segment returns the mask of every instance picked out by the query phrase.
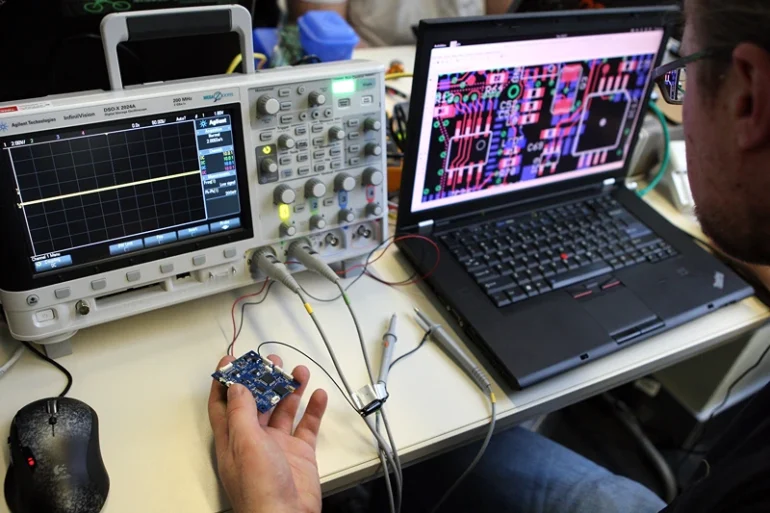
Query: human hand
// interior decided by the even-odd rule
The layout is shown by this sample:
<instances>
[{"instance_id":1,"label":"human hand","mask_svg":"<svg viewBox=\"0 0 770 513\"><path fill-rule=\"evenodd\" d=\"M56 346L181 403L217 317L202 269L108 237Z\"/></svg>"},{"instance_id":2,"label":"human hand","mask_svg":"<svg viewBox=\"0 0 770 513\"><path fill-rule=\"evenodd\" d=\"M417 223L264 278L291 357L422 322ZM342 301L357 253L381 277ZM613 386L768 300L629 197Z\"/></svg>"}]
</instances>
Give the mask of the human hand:
<instances>
[{"instance_id":1,"label":"human hand","mask_svg":"<svg viewBox=\"0 0 770 513\"><path fill-rule=\"evenodd\" d=\"M210 421L213 430L219 476L235 513L316 513L321 511L322 501L320 482L315 452L317 437L328 399L324 390L317 390L312 394L305 412L296 429L291 432L302 396L310 377L309 369L300 365L292 373L294 378L303 385L266 414L259 414L254 398L246 387L237 384L226 388L214 380L212 384L208 407ZM216 368L220 368L235 359L229 356L222 359ZM281 366L282 362L278 356L269 356L274 364Z\"/></svg>"}]
</instances>

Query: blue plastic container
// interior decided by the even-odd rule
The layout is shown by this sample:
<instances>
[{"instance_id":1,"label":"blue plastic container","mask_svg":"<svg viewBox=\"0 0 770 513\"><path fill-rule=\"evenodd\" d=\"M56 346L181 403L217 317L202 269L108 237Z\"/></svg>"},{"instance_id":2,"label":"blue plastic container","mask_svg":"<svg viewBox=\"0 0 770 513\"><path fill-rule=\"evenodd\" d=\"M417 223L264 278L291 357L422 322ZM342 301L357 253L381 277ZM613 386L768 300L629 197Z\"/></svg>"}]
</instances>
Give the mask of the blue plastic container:
<instances>
[{"instance_id":1,"label":"blue plastic container","mask_svg":"<svg viewBox=\"0 0 770 513\"><path fill-rule=\"evenodd\" d=\"M257 53L262 53L267 57L268 61L264 67L267 67L271 59L279 38L278 35L278 29L274 28L257 28L253 30L253 37L254 51Z\"/></svg>"},{"instance_id":2,"label":"blue plastic container","mask_svg":"<svg viewBox=\"0 0 770 513\"><path fill-rule=\"evenodd\" d=\"M345 60L351 59L354 49L359 41L359 37L351 26L338 13L331 11L310 11L298 19L299 35L300 42L306 55L317 55L322 62Z\"/></svg>"}]
</instances>

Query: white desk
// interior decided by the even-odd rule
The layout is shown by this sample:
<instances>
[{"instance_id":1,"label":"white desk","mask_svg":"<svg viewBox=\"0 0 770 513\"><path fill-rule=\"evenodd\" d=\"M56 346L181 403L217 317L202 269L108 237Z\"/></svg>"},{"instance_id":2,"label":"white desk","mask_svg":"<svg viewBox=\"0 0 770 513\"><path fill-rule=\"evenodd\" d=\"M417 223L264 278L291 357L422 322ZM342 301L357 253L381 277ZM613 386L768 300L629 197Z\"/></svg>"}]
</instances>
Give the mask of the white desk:
<instances>
[{"instance_id":1,"label":"white desk","mask_svg":"<svg viewBox=\"0 0 770 513\"><path fill-rule=\"evenodd\" d=\"M226 502L214 472L212 441L206 410L210 374L231 338L230 309L233 299L245 291L234 291L83 331L73 339L74 354L60 359L76 378L70 396L85 401L99 413L102 451L112 481L105 513L164 512L209 513L226 510ZM577 401L682 360L757 327L770 317L770 313L757 299L749 299L651 340L646 341L518 393L496 385L501 428ZM473 384L432 343L396 367L390 377L388 410L402 459L409 462L479 436L488 422L487 404ZM323 387L330 391L330 402L319 439L318 456L325 491L331 492L372 476L380 463L363 423L330 384L327 378L311 364L311 387ZM412 348L423 334L410 315L415 305L436 319L440 315L420 287L393 290L364 277L350 292L375 363L379 360L381 337L390 313L397 312L400 316L398 355ZM266 303L247 311L247 318L235 352L240 354L268 339L295 344L332 369L322 344L298 299L276 285ZM65 381L55 369L27 354L0 382L0 437L4 437L17 410L32 401L57 394ZM354 387L365 384L365 372L353 326L342 303L313 304ZM394 251L375 265L375 270L388 279L404 279L410 272ZM304 275L299 278L316 295L334 296L334 288L314 276ZM276 348L290 370L296 364L307 364L302 357L283 348ZM7 341L0 344L0 362L16 347ZM10 458L6 446L0 452L0 467L5 468ZM8 512L5 503L0 499L0 513Z\"/></svg>"}]
</instances>

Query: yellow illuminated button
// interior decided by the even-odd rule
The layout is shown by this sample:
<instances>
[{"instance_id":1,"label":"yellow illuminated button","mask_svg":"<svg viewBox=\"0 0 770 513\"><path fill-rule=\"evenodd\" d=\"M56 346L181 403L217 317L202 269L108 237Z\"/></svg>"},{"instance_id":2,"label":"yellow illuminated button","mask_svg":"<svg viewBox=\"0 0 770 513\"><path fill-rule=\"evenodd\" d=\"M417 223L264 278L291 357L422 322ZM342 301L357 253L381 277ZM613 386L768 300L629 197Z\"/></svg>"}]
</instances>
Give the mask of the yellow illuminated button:
<instances>
[{"instance_id":1,"label":"yellow illuminated button","mask_svg":"<svg viewBox=\"0 0 770 513\"><path fill-rule=\"evenodd\" d=\"M282 221L286 221L290 218L291 212L289 205L285 204L281 204L278 208L279 219Z\"/></svg>"},{"instance_id":2,"label":"yellow illuminated button","mask_svg":"<svg viewBox=\"0 0 770 513\"><path fill-rule=\"evenodd\" d=\"M263 154L268 155L272 153L272 150L270 146L264 146L262 149Z\"/></svg>"}]
</instances>

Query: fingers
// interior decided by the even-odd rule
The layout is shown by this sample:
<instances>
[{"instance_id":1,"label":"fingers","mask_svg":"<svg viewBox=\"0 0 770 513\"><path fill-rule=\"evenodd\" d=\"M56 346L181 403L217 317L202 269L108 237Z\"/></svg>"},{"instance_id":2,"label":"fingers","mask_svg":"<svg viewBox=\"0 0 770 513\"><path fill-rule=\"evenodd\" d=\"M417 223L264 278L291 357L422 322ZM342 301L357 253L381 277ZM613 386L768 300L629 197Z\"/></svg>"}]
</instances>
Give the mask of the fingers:
<instances>
[{"instance_id":1,"label":"fingers","mask_svg":"<svg viewBox=\"0 0 770 513\"><path fill-rule=\"evenodd\" d=\"M315 450L319 431L324 413L325 413L328 401L328 394L323 390L318 389L312 394L308 403L305 413L299 423L295 432L294 436L304 441Z\"/></svg>"},{"instance_id":2,"label":"fingers","mask_svg":"<svg viewBox=\"0 0 770 513\"><path fill-rule=\"evenodd\" d=\"M250 439L258 432L260 432L258 412L255 400L252 394L245 386L238 384L234 384L229 387L227 391L227 408L226 412L228 441L232 446L233 441Z\"/></svg>"},{"instance_id":3,"label":"fingers","mask_svg":"<svg viewBox=\"0 0 770 513\"><path fill-rule=\"evenodd\" d=\"M266 413L260 415L260 423L263 427L268 425L274 410L271 410ZM269 360L275 365L282 367L283 363L282 359L276 355L270 355L266 358Z\"/></svg>"},{"instance_id":4,"label":"fingers","mask_svg":"<svg viewBox=\"0 0 770 513\"><path fill-rule=\"evenodd\" d=\"M273 428L281 430L287 434L291 434L295 418L300 405L302 395L310 378L310 372L305 366L297 366L292 373L294 377L301 385L296 391L285 398L274 410L268 425Z\"/></svg>"},{"instance_id":5,"label":"fingers","mask_svg":"<svg viewBox=\"0 0 770 513\"><path fill-rule=\"evenodd\" d=\"M268 355L268 359L275 365L276 365L282 368L283 362L280 356L272 354L274 355Z\"/></svg>"},{"instance_id":6,"label":"fingers","mask_svg":"<svg viewBox=\"0 0 770 513\"><path fill-rule=\"evenodd\" d=\"M226 402L227 388L213 379L212 382L208 404L208 408L209 418L214 435L216 448L225 447L228 439L227 416L226 414L227 408ZM217 369L221 368L234 360L234 357L226 356L217 364Z\"/></svg>"}]
</instances>

